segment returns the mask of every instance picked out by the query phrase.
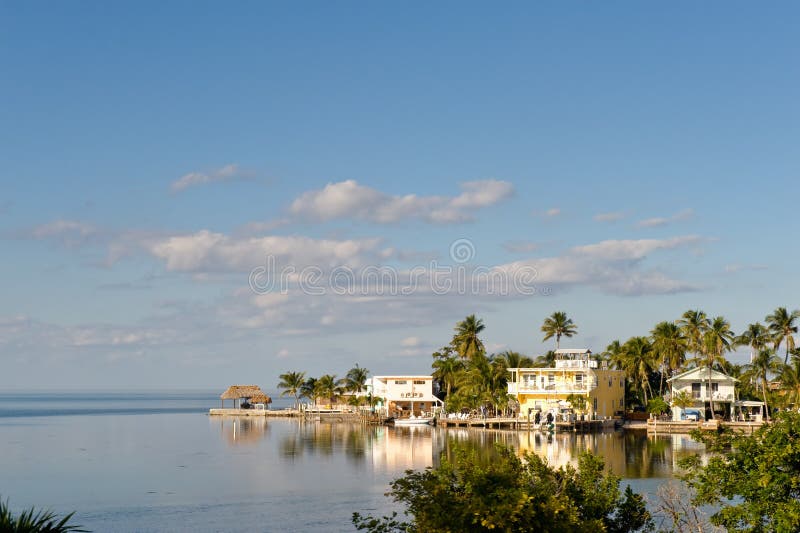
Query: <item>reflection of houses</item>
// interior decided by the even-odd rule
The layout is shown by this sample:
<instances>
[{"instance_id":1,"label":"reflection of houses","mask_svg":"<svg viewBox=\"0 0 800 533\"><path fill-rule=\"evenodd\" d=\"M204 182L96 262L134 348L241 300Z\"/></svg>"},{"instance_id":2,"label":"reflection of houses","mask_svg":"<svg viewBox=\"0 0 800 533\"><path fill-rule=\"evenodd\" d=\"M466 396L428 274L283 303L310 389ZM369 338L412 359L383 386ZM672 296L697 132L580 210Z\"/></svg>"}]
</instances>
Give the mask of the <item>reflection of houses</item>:
<instances>
[{"instance_id":1,"label":"reflection of houses","mask_svg":"<svg viewBox=\"0 0 800 533\"><path fill-rule=\"evenodd\" d=\"M670 397L673 401L678 394L688 394L694 402L690 409L699 409L701 415L705 413L705 404L708 400L709 370L705 367L697 367L676 375L666 381L671 384ZM730 416L735 399L735 385L738 380L714 369L710 370L711 395L717 412L723 412L726 416ZM673 420L678 421L686 419L685 409L672 405Z\"/></svg>"},{"instance_id":2,"label":"reflection of houses","mask_svg":"<svg viewBox=\"0 0 800 533\"><path fill-rule=\"evenodd\" d=\"M538 410L542 412L559 407L560 402L566 402L568 396L575 395L584 397L586 401L584 412L601 417L612 417L616 412L624 410L625 377L622 371L608 369L606 362L599 363L591 357L591 351L587 349L560 349L555 351L556 357L554 368L527 368L509 369L510 377L508 384L508 392L518 400L520 406L519 417L525 417Z\"/></svg>"},{"instance_id":3,"label":"reflection of houses","mask_svg":"<svg viewBox=\"0 0 800 533\"><path fill-rule=\"evenodd\" d=\"M419 416L422 412L431 412L435 406L441 405L442 401L433 395L433 376L400 376L374 376L367 381L365 394L382 399L377 406L379 410L388 416L398 416L412 413Z\"/></svg>"},{"instance_id":4,"label":"reflection of houses","mask_svg":"<svg viewBox=\"0 0 800 533\"><path fill-rule=\"evenodd\" d=\"M437 445L437 432L430 426L409 426L407 427L382 427L377 430L381 433L374 443L372 449L372 456L373 464L376 469L394 473L408 469L422 470L433 465L434 450Z\"/></svg>"}]
</instances>

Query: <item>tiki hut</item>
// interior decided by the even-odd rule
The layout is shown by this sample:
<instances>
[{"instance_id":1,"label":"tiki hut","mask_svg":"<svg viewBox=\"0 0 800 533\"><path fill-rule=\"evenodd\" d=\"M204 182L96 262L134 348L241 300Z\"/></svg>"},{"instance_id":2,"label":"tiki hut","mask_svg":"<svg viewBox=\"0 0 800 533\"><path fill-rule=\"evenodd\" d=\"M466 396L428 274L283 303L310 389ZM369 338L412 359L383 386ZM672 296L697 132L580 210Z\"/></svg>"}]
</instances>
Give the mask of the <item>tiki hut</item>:
<instances>
[{"instance_id":1,"label":"tiki hut","mask_svg":"<svg viewBox=\"0 0 800 533\"><path fill-rule=\"evenodd\" d=\"M272 403L272 401L270 397L262 393L254 395L250 399L250 403L255 404L261 404L268 405Z\"/></svg>"},{"instance_id":2,"label":"tiki hut","mask_svg":"<svg viewBox=\"0 0 800 533\"><path fill-rule=\"evenodd\" d=\"M255 397L267 397L257 385L232 385L220 396L223 409L224 407L224 401L227 399L233 400L234 404L234 409L241 405L241 400L251 400Z\"/></svg>"}]
</instances>

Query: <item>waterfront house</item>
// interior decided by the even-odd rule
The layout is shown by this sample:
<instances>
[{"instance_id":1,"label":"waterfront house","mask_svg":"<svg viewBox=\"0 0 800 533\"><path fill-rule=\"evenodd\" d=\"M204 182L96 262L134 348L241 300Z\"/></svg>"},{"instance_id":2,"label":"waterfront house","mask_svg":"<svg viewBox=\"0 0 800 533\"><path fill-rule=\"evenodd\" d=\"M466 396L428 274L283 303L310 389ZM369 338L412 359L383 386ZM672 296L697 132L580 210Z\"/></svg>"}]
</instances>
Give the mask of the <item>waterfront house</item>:
<instances>
[{"instance_id":1,"label":"waterfront house","mask_svg":"<svg viewBox=\"0 0 800 533\"><path fill-rule=\"evenodd\" d=\"M709 370L705 367L697 367L678 374L667 380L671 387L670 398L674 399L676 395L684 392L690 395L694 402L688 409L698 410L706 418L706 405L708 398ZM735 401L735 385L738 380L722 372L712 369L710 374L711 394L716 412L727 418L731 417ZM672 421L686 420L686 411L672 404Z\"/></svg>"},{"instance_id":2,"label":"waterfront house","mask_svg":"<svg viewBox=\"0 0 800 533\"><path fill-rule=\"evenodd\" d=\"M398 375L394 376L374 376L366 381L366 391L362 395L370 394L383 400L377 405L378 410L387 416L407 416L411 414L420 415L424 412L429 413L433 411L435 407L442 405L442 401L433 394L433 377L429 375Z\"/></svg>"},{"instance_id":3,"label":"waterfront house","mask_svg":"<svg viewBox=\"0 0 800 533\"><path fill-rule=\"evenodd\" d=\"M593 417L606 418L624 413L625 372L609 369L606 361L599 363L591 357L591 351L587 349L560 349L555 351L555 362L553 367L541 368L515 368L509 369L508 393L516 399L519 405L519 417L524 418L537 412L543 413L555 409L566 406L570 395L585 397L585 405L581 411Z\"/></svg>"}]
</instances>

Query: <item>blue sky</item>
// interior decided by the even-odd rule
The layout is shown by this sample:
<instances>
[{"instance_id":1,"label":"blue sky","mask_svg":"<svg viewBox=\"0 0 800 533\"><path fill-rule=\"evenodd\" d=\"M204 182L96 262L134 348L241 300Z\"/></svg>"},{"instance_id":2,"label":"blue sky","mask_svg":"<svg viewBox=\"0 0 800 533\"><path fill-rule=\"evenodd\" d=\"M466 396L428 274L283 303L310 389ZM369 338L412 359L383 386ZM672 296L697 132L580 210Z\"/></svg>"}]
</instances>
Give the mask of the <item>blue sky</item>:
<instances>
[{"instance_id":1,"label":"blue sky","mask_svg":"<svg viewBox=\"0 0 800 533\"><path fill-rule=\"evenodd\" d=\"M449 340L454 322L473 312L485 319L487 346L536 354L547 349L538 330L545 315L565 309L580 327L571 344L601 350L610 340L646 333L657 321L675 319L689 307L727 316L737 331L780 306L799 307L795 210L798 193L798 6L790 2L633 3L337 3L47 3L0 4L0 236L2 243L0 318L0 387L220 388L234 382L255 382L270 388L284 370L342 374L356 362L376 373L428 372L431 352ZM450 257L451 242L468 238L475 255L462 266L510 273L528 267L536 272L536 294L390 294L373 286L362 296L306 295L295 285L284 294L255 294L248 285L249 274L273 255L278 269L317 266L325 277L341 266L359 275L372 264L404 274L415 266L460 265Z\"/></svg>"}]
</instances>

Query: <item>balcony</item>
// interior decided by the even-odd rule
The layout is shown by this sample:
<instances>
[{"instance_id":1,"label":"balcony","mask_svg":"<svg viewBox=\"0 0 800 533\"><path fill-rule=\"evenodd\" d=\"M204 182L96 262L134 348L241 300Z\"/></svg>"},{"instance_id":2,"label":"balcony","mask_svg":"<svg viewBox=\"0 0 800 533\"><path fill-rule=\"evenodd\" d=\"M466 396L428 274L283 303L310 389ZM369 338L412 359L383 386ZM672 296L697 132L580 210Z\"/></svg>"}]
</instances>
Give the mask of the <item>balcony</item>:
<instances>
[{"instance_id":1,"label":"balcony","mask_svg":"<svg viewBox=\"0 0 800 533\"><path fill-rule=\"evenodd\" d=\"M535 393L544 394L558 394L585 393L597 387L596 382L586 383L580 383L558 382L551 384L542 385L533 382L529 383L521 382L523 383L508 382L508 394L515 394Z\"/></svg>"},{"instance_id":2,"label":"balcony","mask_svg":"<svg viewBox=\"0 0 800 533\"><path fill-rule=\"evenodd\" d=\"M594 360L577 360L564 359L560 360L555 360L555 368L560 369L594 369L598 368L598 363Z\"/></svg>"}]
</instances>

